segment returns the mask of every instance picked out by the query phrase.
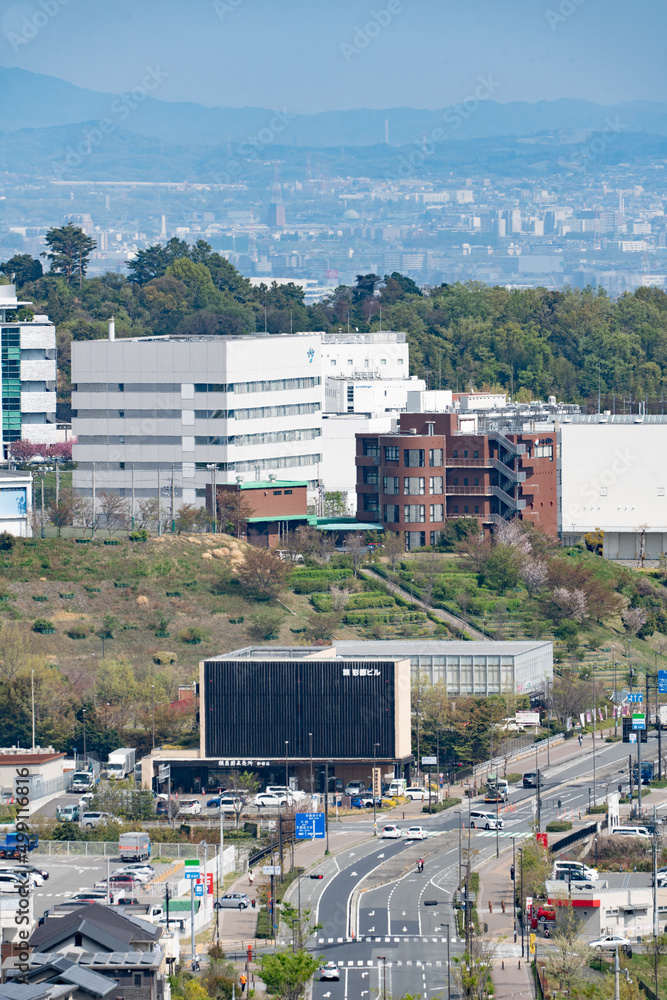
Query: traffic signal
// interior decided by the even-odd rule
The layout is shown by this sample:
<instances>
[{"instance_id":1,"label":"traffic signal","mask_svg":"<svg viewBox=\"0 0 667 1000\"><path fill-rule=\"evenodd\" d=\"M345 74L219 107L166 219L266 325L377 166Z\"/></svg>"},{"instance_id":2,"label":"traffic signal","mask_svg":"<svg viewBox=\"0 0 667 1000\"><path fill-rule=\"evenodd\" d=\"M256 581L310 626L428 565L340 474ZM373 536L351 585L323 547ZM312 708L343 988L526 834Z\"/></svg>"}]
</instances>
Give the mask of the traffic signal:
<instances>
[{"instance_id":1,"label":"traffic signal","mask_svg":"<svg viewBox=\"0 0 667 1000\"><path fill-rule=\"evenodd\" d=\"M512 881L516 880L515 879L515 866L511 864L510 871L510 876Z\"/></svg>"}]
</instances>

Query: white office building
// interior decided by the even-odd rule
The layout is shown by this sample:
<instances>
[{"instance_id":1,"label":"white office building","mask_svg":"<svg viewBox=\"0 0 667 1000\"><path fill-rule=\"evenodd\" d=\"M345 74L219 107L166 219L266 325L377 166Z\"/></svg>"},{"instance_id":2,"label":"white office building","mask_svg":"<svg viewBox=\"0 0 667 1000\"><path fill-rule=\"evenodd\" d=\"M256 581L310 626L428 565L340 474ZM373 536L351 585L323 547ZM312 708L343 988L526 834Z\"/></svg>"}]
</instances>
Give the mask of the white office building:
<instances>
[{"instance_id":1,"label":"white office building","mask_svg":"<svg viewBox=\"0 0 667 1000\"><path fill-rule=\"evenodd\" d=\"M409 393L422 393L426 386L425 381L409 374L409 348L405 332L376 331L371 333L354 332L322 335L322 373L324 390L323 461L321 476L325 491L344 494L350 514L356 512L355 434L360 433L386 433L395 429L398 414L407 410Z\"/></svg>"},{"instance_id":2,"label":"white office building","mask_svg":"<svg viewBox=\"0 0 667 1000\"><path fill-rule=\"evenodd\" d=\"M272 473L280 479L308 480L314 492L320 476L322 392L319 333L199 337L166 336L115 340L112 322L108 339L72 343L72 425L77 441L72 454L79 467L74 473L74 486L86 495L91 495L95 475L95 490L112 489L136 500L156 496L159 488L164 507L171 503L172 487L176 509L183 503L204 504L206 485L211 482L214 466L217 483L235 482L237 478L267 480Z\"/></svg>"},{"instance_id":3,"label":"white office building","mask_svg":"<svg viewBox=\"0 0 667 1000\"><path fill-rule=\"evenodd\" d=\"M399 639L374 641L354 640L335 641L338 656L351 659L379 657L394 658L399 656L409 658L411 665L411 676L413 689L423 682L433 684L444 683L449 697L462 695L483 696L510 693L529 695L546 691L553 678L553 644L549 641L464 641Z\"/></svg>"},{"instance_id":4,"label":"white office building","mask_svg":"<svg viewBox=\"0 0 667 1000\"><path fill-rule=\"evenodd\" d=\"M18 300L15 285L0 285L0 334L2 353L2 427L3 456L6 457L8 447L12 442L24 439L40 444L54 444L57 439L56 410L56 340L55 327L45 315L36 315L30 320L17 321L13 316L18 309L31 303Z\"/></svg>"},{"instance_id":5,"label":"white office building","mask_svg":"<svg viewBox=\"0 0 667 1000\"><path fill-rule=\"evenodd\" d=\"M624 560L657 559L667 551L667 417L603 414L591 416L579 415L560 425L561 478L560 533L566 543L576 543L588 532L604 531L604 554L607 558Z\"/></svg>"}]
</instances>

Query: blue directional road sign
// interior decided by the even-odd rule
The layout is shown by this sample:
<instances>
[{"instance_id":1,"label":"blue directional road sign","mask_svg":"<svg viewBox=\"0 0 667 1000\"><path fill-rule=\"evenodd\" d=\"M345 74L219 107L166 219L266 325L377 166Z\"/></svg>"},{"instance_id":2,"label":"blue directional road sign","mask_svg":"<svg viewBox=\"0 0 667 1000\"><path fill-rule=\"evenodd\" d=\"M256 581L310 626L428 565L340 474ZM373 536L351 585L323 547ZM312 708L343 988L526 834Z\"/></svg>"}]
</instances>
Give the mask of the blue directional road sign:
<instances>
[{"instance_id":1,"label":"blue directional road sign","mask_svg":"<svg viewBox=\"0 0 667 1000\"><path fill-rule=\"evenodd\" d=\"M667 693L667 670L658 670L658 689L659 693Z\"/></svg>"},{"instance_id":2,"label":"blue directional road sign","mask_svg":"<svg viewBox=\"0 0 667 1000\"><path fill-rule=\"evenodd\" d=\"M640 692L628 693L628 702L633 703L643 703L643 694Z\"/></svg>"},{"instance_id":3,"label":"blue directional road sign","mask_svg":"<svg viewBox=\"0 0 667 1000\"><path fill-rule=\"evenodd\" d=\"M325 813L297 813L295 816L295 837L298 839L310 839L308 838L323 839L325 836Z\"/></svg>"},{"instance_id":4,"label":"blue directional road sign","mask_svg":"<svg viewBox=\"0 0 667 1000\"><path fill-rule=\"evenodd\" d=\"M204 887L205 886L196 884L194 887L194 895L199 897L203 896L204 892Z\"/></svg>"}]
</instances>

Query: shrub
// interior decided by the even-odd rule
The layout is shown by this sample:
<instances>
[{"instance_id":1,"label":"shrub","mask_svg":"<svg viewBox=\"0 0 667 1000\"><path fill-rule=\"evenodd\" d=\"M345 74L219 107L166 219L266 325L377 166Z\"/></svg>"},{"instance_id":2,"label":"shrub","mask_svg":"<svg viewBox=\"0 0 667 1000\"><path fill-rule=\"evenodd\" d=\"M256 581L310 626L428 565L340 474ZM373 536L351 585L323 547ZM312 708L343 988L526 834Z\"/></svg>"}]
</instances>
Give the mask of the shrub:
<instances>
[{"instance_id":1,"label":"shrub","mask_svg":"<svg viewBox=\"0 0 667 1000\"><path fill-rule=\"evenodd\" d=\"M8 531L4 531L0 533L0 551L11 551L14 545L15 540L13 535L11 535Z\"/></svg>"},{"instance_id":2,"label":"shrub","mask_svg":"<svg viewBox=\"0 0 667 1000\"><path fill-rule=\"evenodd\" d=\"M32 627L32 631L42 634L52 634L55 632L55 628L53 624L49 619L39 618L34 621Z\"/></svg>"},{"instance_id":3,"label":"shrub","mask_svg":"<svg viewBox=\"0 0 667 1000\"><path fill-rule=\"evenodd\" d=\"M82 625L74 625L68 629L66 634L72 639L85 639L88 634L88 630Z\"/></svg>"},{"instance_id":4,"label":"shrub","mask_svg":"<svg viewBox=\"0 0 667 1000\"><path fill-rule=\"evenodd\" d=\"M147 529L138 529L140 530L132 531L128 536L130 541L137 542L146 542L149 537Z\"/></svg>"},{"instance_id":5,"label":"shrub","mask_svg":"<svg viewBox=\"0 0 667 1000\"><path fill-rule=\"evenodd\" d=\"M555 820L548 823L545 830L552 833L561 832L572 830L573 824L569 821L561 821Z\"/></svg>"},{"instance_id":6,"label":"shrub","mask_svg":"<svg viewBox=\"0 0 667 1000\"><path fill-rule=\"evenodd\" d=\"M588 808L587 813L590 814L603 814L608 811L608 807L606 803L599 803Z\"/></svg>"},{"instance_id":7,"label":"shrub","mask_svg":"<svg viewBox=\"0 0 667 1000\"><path fill-rule=\"evenodd\" d=\"M445 799L439 802L432 802L431 807L431 811L434 813L440 812L460 804L462 800L459 798L452 797L452 798ZM428 813L429 811L428 803L425 803L422 807L422 812Z\"/></svg>"},{"instance_id":8,"label":"shrub","mask_svg":"<svg viewBox=\"0 0 667 1000\"><path fill-rule=\"evenodd\" d=\"M207 637L204 631L198 627L194 626L183 629L179 633L179 639L185 643L193 645L199 644L207 638Z\"/></svg>"}]
</instances>

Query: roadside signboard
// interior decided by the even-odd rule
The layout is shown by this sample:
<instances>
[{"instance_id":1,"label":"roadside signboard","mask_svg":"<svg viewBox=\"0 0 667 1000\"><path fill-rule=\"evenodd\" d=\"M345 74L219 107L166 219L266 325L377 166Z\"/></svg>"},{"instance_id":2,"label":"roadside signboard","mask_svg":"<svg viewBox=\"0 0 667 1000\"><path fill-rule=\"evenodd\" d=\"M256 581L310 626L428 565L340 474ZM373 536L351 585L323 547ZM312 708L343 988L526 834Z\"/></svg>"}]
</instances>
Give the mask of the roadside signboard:
<instances>
[{"instance_id":1,"label":"roadside signboard","mask_svg":"<svg viewBox=\"0 0 667 1000\"><path fill-rule=\"evenodd\" d=\"M640 692L629 692L628 695L628 703L643 703L643 694Z\"/></svg>"},{"instance_id":2,"label":"roadside signboard","mask_svg":"<svg viewBox=\"0 0 667 1000\"><path fill-rule=\"evenodd\" d=\"M279 876L281 873L281 865L267 865L262 868L263 874L267 876Z\"/></svg>"},{"instance_id":3,"label":"roadside signboard","mask_svg":"<svg viewBox=\"0 0 667 1000\"><path fill-rule=\"evenodd\" d=\"M195 884L194 888L194 892L195 896L201 897L204 893L204 889L203 885L197 884Z\"/></svg>"},{"instance_id":4,"label":"roadside signboard","mask_svg":"<svg viewBox=\"0 0 667 1000\"><path fill-rule=\"evenodd\" d=\"M318 812L311 812L309 813L299 813L295 814L295 837L298 839L310 839L308 838L323 839L325 836L325 814Z\"/></svg>"},{"instance_id":5,"label":"roadside signboard","mask_svg":"<svg viewBox=\"0 0 667 1000\"><path fill-rule=\"evenodd\" d=\"M422 756L421 761L421 766L435 766L437 763L437 756Z\"/></svg>"},{"instance_id":6,"label":"roadside signboard","mask_svg":"<svg viewBox=\"0 0 667 1000\"><path fill-rule=\"evenodd\" d=\"M633 713L632 720L632 726L633 730L644 730L646 726L645 714L637 714Z\"/></svg>"},{"instance_id":7,"label":"roadside signboard","mask_svg":"<svg viewBox=\"0 0 667 1000\"><path fill-rule=\"evenodd\" d=\"M539 726L540 722L540 716L539 712L529 711L516 711L515 721L518 726Z\"/></svg>"},{"instance_id":8,"label":"roadside signboard","mask_svg":"<svg viewBox=\"0 0 667 1000\"><path fill-rule=\"evenodd\" d=\"M658 670L658 689L659 693L667 693L667 670Z\"/></svg>"}]
</instances>

